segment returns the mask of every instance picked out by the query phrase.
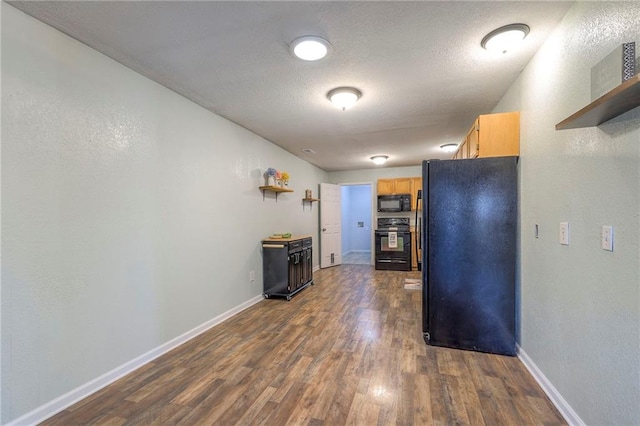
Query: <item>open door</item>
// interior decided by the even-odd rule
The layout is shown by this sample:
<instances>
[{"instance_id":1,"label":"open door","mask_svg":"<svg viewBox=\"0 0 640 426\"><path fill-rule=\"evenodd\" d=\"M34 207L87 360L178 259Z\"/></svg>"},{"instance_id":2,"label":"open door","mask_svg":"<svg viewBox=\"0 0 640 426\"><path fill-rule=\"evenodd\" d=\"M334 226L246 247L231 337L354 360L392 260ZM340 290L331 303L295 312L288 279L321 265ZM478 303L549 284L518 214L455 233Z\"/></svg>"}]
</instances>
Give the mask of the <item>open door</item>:
<instances>
[{"instance_id":1,"label":"open door","mask_svg":"<svg viewBox=\"0 0 640 426\"><path fill-rule=\"evenodd\" d=\"M339 185L320 183L320 267L325 268L342 264L341 229L341 189Z\"/></svg>"}]
</instances>

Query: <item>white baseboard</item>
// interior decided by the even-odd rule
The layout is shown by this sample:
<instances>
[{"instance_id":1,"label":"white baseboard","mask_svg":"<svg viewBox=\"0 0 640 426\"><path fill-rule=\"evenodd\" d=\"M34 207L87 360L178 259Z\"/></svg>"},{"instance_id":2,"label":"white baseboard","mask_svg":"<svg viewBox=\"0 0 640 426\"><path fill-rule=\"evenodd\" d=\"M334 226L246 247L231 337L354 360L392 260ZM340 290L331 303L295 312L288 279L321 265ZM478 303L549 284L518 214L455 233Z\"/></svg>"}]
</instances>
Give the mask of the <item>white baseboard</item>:
<instances>
[{"instance_id":1,"label":"white baseboard","mask_svg":"<svg viewBox=\"0 0 640 426\"><path fill-rule=\"evenodd\" d=\"M139 368L184 343L264 299L261 294L186 332L179 336L116 368L65 394L6 424L5 426L18 426L35 425L42 422L52 416Z\"/></svg>"},{"instance_id":2,"label":"white baseboard","mask_svg":"<svg viewBox=\"0 0 640 426\"><path fill-rule=\"evenodd\" d=\"M576 426L587 426L553 385L521 347L517 344L517 351L518 357L523 363L530 373L535 379L569 425Z\"/></svg>"}]
</instances>

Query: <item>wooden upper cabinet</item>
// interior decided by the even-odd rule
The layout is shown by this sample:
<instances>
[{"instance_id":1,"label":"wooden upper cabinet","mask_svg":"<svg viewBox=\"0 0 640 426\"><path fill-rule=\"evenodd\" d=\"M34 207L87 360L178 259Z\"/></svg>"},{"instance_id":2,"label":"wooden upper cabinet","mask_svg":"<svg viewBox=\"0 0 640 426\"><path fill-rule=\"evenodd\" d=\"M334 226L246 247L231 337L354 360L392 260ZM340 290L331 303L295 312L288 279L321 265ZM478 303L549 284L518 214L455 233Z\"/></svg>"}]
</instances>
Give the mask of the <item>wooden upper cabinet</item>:
<instances>
[{"instance_id":1,"label":"wooden upper cabinet","mask_svg":"<svg viewBox=\"0 0 640 426\"><path fill-rule=\"evenodd\" d=\"M412 177L414 178L410 178L411 182L411 190L410 195L411 193L412 210L415 210L416 206L416 202L418 194L418 190L422 190L422 178L418 177ZM418 209L421 210L421 208Z\"/></svg>"},{"instance_id":2,"label":"wooden upper cabinet","mask_svg":"<svg viewBox=\"0 0 640 426\"><path fill-rule=\"evenodd\" d=\"M468 153L468 145L466 140L465 140L460 144L461 159L465 159L469 158Z\"/></svg>"},{"instance_id":3,"label":"wooden upper cabinet","mask_svg":"<svg viewBox=\"0 0 640 426\"><path fill-rule=\"evenodd\" d=\"M411 178L389 178L387 179L378 179L377 184L377 195L403 194L411 194Z\"/></svg>"},{"instance_id":4,"label":"wooden upper cabinet","mask_svg":"<svg viewBox=\"0 0 640 426\"><path fill-rule=\"evenodd\" d=\"M478 151L478 158L488 157L511 156L519 156L519 145L520 127L519 112L508 112L510 113L491 114L478 116L477 125Z\"/></svg>"},{"instance_id":5,"label":"wooden upper cabinet","mask_svg":"<svg viewBox=\"0 0 640 426\"><path fill-rule=\"evenodd\" d=\"M395 193L398 194L411 194L412 189L411 182L411 178L396 178L395 181Z\"/></svg>"},{"instance_id":6,"label":"wooden upper cabinet","mask_svg":"<svg viewBox=\"0 0 640 426\"><path fill-rule=\"evenodd\" d=\"M378 179L377 184L377 194L380 195L385 195L394 194L395 192L395 179Z\"/></svg>"},{"instance_id":7,"label":"wooden upper cabinet","mask_svg":"<svg viewBox=\"0 0 640 426\"><path fill-rule=\"evenodd\" d=\"M519 156L519 141L520 127L519 112L503 113L480 115L475 121L462 143L458 153L452 157L455 159L466 158L476 158L510 156Z\"/></svg>"},{"instance_id":8,"label":"wooden upper cabinet","mask_svg":"<svg viewBox=\"0 0 640 426\"><path fill-rule=\"evenodd\" d=\"M468 158L479 158L478 130L478 120L476 120L473 126L467 135L466 139L466 143L468 148Z\"/></svg>"}]
</instances>

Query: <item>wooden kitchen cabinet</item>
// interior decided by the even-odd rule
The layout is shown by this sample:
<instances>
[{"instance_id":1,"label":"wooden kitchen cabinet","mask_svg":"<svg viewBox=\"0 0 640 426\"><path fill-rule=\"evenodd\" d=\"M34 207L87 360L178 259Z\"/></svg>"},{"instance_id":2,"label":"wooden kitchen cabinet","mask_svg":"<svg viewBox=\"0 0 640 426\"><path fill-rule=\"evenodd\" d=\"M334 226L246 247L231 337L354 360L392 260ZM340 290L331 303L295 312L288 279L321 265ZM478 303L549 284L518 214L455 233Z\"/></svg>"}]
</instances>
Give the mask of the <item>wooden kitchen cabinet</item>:
<instances>
[{"instance_id":1,"label":"wooden kitchen cabinet","mask_svg":"<svg viewBox=\"0 0 640 426\"><path fill-rule=\"evenodd\" d=\"M394 194L395 188L395 179L378 179L377 184L377 194L380 195L387 195Z\"/></svg>"},{"instance_id":2,"label":"wooden kitchen cabinet","mask_svg":"<svg viewBox=\"0 0 640 426\"><path fill-rule=\"evenodd\" d=\"M388 178L386 179L378 179L377 184L377 194L380 195L405 194L411 194L411 178Z\"/></svg>"},{"instance_id":3,"label":"wooden kitchen cabinet","mask_svg":"<svg viewBox=\"0 0 640 426\"><path fill-rule=\"evenodd\" d=\"M416 207L416 202L418 195L418 190L422 190L422 178L418 177L412 177L411 180L411 191L412 211L414 211ZM421 207L418 209L421 210Z\"/></svg>"},{"instance_id":4,"label":"wooden kitchen cabinet","mask_svg":"<svg viewBox=\"0 0 640 426\"><path fill-rule=\"evenodd\" d=\"M411 182L411 178L396 178L395 181L395 193L398 194L411 194L412 190Z\"/></svg>"},{"instance_id":5,"label":"wooden kitchen cabinet","mask_svg":"<svg viewBox=\"0 0 640 426\"><path fill-rule=\"evenodd\" d=\"M476 124L474 121L474 124L470 130L466 137L466 144L468 152L467 158L478 158L479 154L478 146L478 132L476 129Z\"/></svg>"},{"instance_id":6,"label":"wooden kitchen cabinet","mask_svg":"<svg viewBox=\"0 0 640 426\"><path fill-rule=\"evenodd\" d=\"M458 151L453 155L452 159L478 158L508 156L519 156L519 141L520 127L519 112L503 113L480 115L474 122L471 128L462 142Z\"/></svg>"}]
</instances>

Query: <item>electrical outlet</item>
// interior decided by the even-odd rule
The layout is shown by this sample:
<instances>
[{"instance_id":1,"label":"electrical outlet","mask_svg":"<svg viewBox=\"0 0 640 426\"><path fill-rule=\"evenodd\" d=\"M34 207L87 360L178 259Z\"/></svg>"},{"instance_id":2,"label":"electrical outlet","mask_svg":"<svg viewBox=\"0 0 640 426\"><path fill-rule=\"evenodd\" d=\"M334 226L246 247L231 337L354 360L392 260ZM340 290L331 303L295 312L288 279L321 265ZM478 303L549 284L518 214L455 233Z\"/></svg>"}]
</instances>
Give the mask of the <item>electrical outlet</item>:
<instances>
[{"instance_id":1,"label":"electrical outlet","mask_svg":"<svg viewBox=\"0 0 640 426\"><path fill-rule=\"evenodd\" d=\"M562 222L560 223L559 234L559 240L560 244L565 245L569 245L569 223L567 222Z\"/></svg>"},{"instance_id":2,"label":"electrical outlet","mask_svg":"<svg viewBox=\"0 0 640 426\"><path fill-rule=\"evenodd\" d=\"M602 232L601 241L602 249L608 251L613 251L613 227L611 226L602 226Z\"/></svg>"},{"instance_id":3,"label":"electrical outlet","mask_svg":"<svg viewBox=\"0 0 640 426\"><path fill-rule=\"evenodd\" d=\"M252 269L252 271L249 271L249 278L250 282L254 282L255 280L255 273Z\"/></svg>"}]
</instances>

